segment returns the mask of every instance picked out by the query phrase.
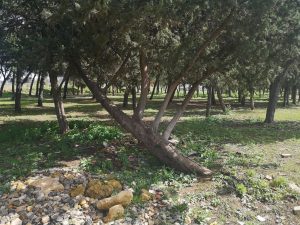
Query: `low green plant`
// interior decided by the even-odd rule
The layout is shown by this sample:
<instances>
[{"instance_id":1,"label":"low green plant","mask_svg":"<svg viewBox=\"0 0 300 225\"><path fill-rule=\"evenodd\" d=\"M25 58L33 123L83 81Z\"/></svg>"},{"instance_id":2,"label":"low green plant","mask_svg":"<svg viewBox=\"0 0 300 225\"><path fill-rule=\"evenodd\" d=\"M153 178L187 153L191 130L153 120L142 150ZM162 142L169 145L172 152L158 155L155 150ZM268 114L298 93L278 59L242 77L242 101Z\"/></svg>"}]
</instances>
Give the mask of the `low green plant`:
<instances>
[{"instance_id":1,"label":"low green plant","mask_svg":"<svg viewBox=\"0 0 300 225\"><path fill-rule=\"evenodd\" d=\"M236 185L236 191L239 196L243 196L247 194L247 189L244 184L240 184L242 183Z\"/></svg>"},{"instance_id":2,"label":"low green plant","mask_svg":"<svg viewBox=\"0 0 300 225\"><path fill-rule=\"evenodd\" d=\"M270 185L271 187L280 188L286 187L288 184L287 180L285 179L287 178L282 177L278 177L274 179L270 182Z\"/></svg>"}]
</instances>

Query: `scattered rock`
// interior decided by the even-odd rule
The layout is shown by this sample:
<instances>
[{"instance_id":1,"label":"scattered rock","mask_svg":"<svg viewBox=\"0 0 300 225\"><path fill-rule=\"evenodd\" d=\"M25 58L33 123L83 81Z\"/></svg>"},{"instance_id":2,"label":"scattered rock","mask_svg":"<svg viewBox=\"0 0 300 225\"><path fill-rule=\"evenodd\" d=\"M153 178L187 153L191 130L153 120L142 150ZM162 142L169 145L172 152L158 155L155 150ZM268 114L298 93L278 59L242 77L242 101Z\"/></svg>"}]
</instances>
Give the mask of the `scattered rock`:
<instances>
[{"instance_id":1,"label":"scattered rock","mask_svg":"<svg viewBox=\"0 0 300 225\"><path fill-rule=\"evenodd\" d=\"M279 155L283 158L288 158L292 156L291 154L281 154Z\"/></svg>"},{"instance_id":2,"label":"scattered rock","mask_svg":"<svg viewBox=\"0 0 300 225\"><path fill-rule=\"evenodd\" d=\"M22 181L14 181L12 182L11 183L11 190L22 191L26 189L27 188L27 184L26 186Z\"/></svg>"},{"instance_id":3,"label":"scattered rock","mask_svg":"<svg viewBox=\"0 0 300 225\"><path fill-rule=\"evenodd\" d=\"M12 225L22 225L22 220L18 219L20 218L16 218L9 224Z\"/></svg>"},{"instance_id":4,"label":"scattered rock","mask_svg":"<svg viewBox=\"0 0 300 225\"><path fill-rule=\"evenodd\" d=\"M140 199L142 199L140 200L144 202L149 201L153 198L153 196L148 190L142 189L141 192Z\"/></svg>"},{"instance_id":5,"label":"scattered rock","mask_svg":"<svg viewBox=\"0 0 300 225\"><path fill-rule=\"evenodd\" d=\"M116 180L112 179L113 180L110 180L106 183L109 185L115 190L117 191L121 191L122 190L122 186L120 182Z\"/></svg>"},{"instance_id":6,"label":"scattered rock","mask_svg":"<svg viewBox=\"0 0 300 225\"><path fill-rule=\"evenodd\" d=\"M113 187L107 184L103 184L101 181L97 180L92 180L88 183L87 188L85 194L87 196L92 198L99 199L106 198L112 195L113 189Z\"/></svg>"},{"instance_id":7,"label":"scattered rock","mask_svg":"<svg viewBox=\"0 0 300 225\"><path fill-rule=\"evenodd\" d=\"M71 189L70 193L69 193L71 197L75 197L80 195L84 195L85 189L84 185L81 184L77 186L72 189Z\"/></svg>"},{"instance_id":8,"label":"scattered rock","mask_svg":"<svg viewBox=\"0 0 300 225\"><path fill-rule=\"evenodd\" d=\"M103 221L106 223L122 218L124 215L124 209L122 205L116 205L110 208L107 216L103 218Z\"/></svg>"},{"instance_id":9,"label":"scattered rock","mask_svg":"<svg viewBox=\"0 0 300 225\"><path fill-rule=\"evenodd\" d=\"M46 216L42 217L42 223L44 224L48 224L50 220L50 217L49 216Z\"/></svg>"},{"instance_id":10,"label":"scattered rock","mask_svg":"<svg viewBox=\"0 0 300 225\"><path fill-rule=\"evenodd\" d=\"M255 218L257 218L257 220L261 222L265 222L266 220L266 218L259 215Z\"/></svg>"},{"instance_id":11,"label":"scattered rock","mask_svg":"<svg viewBox=\"0 0 300 225\"><path fill-rule=\"evenodd\" d=\"M293 209L293 213L298 216L300 216L300 206L295 206Z\"/></svg>"},{"instance_id":12,"label":"scattered rock","mask_svg":"<svg viewBox=\"0 0 300 225\"><path fill-rule=\"evenodd\" d=\"M294 183L289 183L288 185L291 190L295 192L300 194L300 187L298 186Z\"/></svg>"},{"instance_id":13,"label":"scattered rock","mask_svg":"<svg viewBox=\"0 0 300 225\"><path fill-rule=\"evenodd\" d=\"M266 175L265 178L270 181L271 179L272 181L273 177L269 175Z\"/></svg>"},{"instance_id":14,"label":"scattered rock","mask_svg":"<svg viewBox=\"0 0 300 225\"><path fill-rule=\"evenodd\" d=\"M43 177L41 178L29 178L25 183L31 186L38 188L40 188L42 192L46 195L48 195L50 192L55 191L57 192L64 191L64 186L60 183L58 178L48 177Z\"/></svg>"},{"instance_id":15,"label":"scattered rock","mask_svg":"<svg viewBox=\"0 0 300 225\"><path fill-rule=\"evenodd\" d=\"M131 191L127 190L126 191L122 191L116 195L109 198L101 199L103 200L98 201L97 206L98 209L101 210L106 210L110 208L115 205L121 205L125 207L130 204L133 198L133 195Z\"/></svg>"}]
</instances>

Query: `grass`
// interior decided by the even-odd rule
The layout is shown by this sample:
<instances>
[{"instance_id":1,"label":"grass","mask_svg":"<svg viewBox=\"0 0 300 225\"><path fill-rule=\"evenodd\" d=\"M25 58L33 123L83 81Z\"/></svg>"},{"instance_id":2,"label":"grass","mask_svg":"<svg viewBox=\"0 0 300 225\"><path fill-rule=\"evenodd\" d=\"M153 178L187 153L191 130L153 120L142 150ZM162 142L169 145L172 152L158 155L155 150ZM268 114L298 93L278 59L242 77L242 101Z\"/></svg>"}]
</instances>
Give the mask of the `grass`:
<instances>
[{"instance_id":1,"label":"grass","mask_svg":"<svg viewBox=\"0 0 300 225\"><path fill-rule=\"evenodd\" d=\"M196 176L178 173L160 163L146 151L114 122L104 110L88 96L72 97L65 100L65 106L71 130L67 135L61 136L57 133L58 128L56 122L52 101L48 96L45 100L43 109L36 107L36 98L24 95L22 103L23 109L22 114L13 114L13 103L10 99L10 95L6 93L4 97L0 99L0 185L0 192L5 189L9 181L26 176L37 170L60 166L62 160L80 160L80 168L88 172L117 178L125 185L134 189L136 194L134 201L139 204L138 193L144 188L169 186L176 190L190 186L196 180ZM180 139L179 148L185 155L192 155L193 159L214 170L213 185L218 190L212 190L213 197L203 197L209 200L212 207L218 209L223 208L224 197L230 193L240 198L250 198L263 202L274 202L291 196L287 187L288 182L293 182L300 186L300 150L300 109L298 105L287 108L279 108L276 112L276 123L269 125L263 123L266 105L264 99L258 102L257 107L254 111L239 107L230 99L232 107L229 113L223 114L215 107L210 118L204 118L205 104L205 99L199 98L192 101L187 111L178 124L173 134L174 138ZM146 110L146 120L151 120L155 114L162 97L158 95L149 105ZM212 213L206 209L196 209L191 212L200 224ZM185 204L178 202L173 209L179 213L187 213ZM176 98L163 119L168 120L176 108L177 100ZM121 105L122 95L111 97L116 104ZM280 153L287 153L292 154L292 158L281 158ZM169 197L178 198L174 190L170 190ZM265 181L266 174L275 177L272 181ZM219 214L227 220L226 214ZM129 108L124 111L130 115ZM210 191L210 186L203 195ZM228 194L221 196L220 192Z\"/></svg>"}]
</instances>

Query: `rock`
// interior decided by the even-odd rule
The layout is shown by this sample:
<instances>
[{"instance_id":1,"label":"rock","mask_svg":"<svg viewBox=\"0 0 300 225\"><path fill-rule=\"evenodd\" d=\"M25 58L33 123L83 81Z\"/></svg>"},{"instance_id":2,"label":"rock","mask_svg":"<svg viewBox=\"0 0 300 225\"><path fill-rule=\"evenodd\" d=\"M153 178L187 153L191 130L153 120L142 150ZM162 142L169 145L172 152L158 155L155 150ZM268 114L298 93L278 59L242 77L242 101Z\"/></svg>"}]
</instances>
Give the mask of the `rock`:
<instances>
[{"instance_id":1,"label":"rock","mask_svg":"<svg viewBox=\"0 0 300 225\"><path fill-rule=\"evenodd\" d=\"M11 182L11 190L21 191L26 189L27 188L27 184L26 186L23 182L19 181L15 181Z\"/></svg>"},{"instance_id":2,"label":"rock","mask_svg":"<svg viewBox=\"0 0 300 225\"><path fill-rule=\"evenodd\" d=\"M124 209L122 205L116 205L110 208L107 216L103 218L103 222L107 223L121 218L124 216Z\"/></svg>"},{"instance_id":3,"label":"rock","mask_svg":"<svg viewBox=\"0 0 300 225\"><path fill-rule=\"evenodd\" d=\"M115 190L117 191L121 191L122 190L122 186L120 182L114 179L110 180L106 183L109 185Z\"/></svg>"},{"instance_id":4,"label":"rock","mask_svg":"<svg viewBox=\"0 0 300 225\"><path fill-rule=\"evenodd\" d=\"M40 188L42 192L46 195L47 195L52 191L61 192L59 191L64 191L64 186L60 183L58 178L48 177L43 177L41 178L29 178L25 183L31 186L38 188Z\"/></svg>"},{"instance_id":5,"label":"rock","mask_svg":"<svg viewBox=\"0 0 300 225\"><path fill-rule=\"evenodd\" d=\"M92 198L99 199L106 198L112 195L113 190L112 186L106 184L102 184L102 182L97 180L93 180L88 183L87 188L85 194L85 195Z\"/></svg>"},{"instance_id":6,"label":"rock","mask_svg":"<svg viewBox=\"0 0 300 225\"><path fill-rule=\"evenodd\" d=\"M69 193L71 197L75 197L80 195L84 195L85 189L84 185L81 184L77 186L72 189L71 190Z\"/></svg>"},{"instance_id":7,"label":"rock","mask_svg":"<svg viewBox=\"0 0 300 225\"><path fill-rule=\"evenodd\" d=\"M300 187L298 186L294 183L289 183L288 185L291 190L295 192L300 194Z\"/></svg>"},{"instance_id":8,"label":"rock","mask_svg":"<svg viewBox=\"0 0 300 225\"><path fill-rule=\"evenodd\" d=\"M42 217L42 223L44 224L48 224L50 220L50 217L49 216L46 216Z\"/></svg>"},{"instance_id":9,"label":"rock","mask_svg":"<svg viewBox=\"0 0 300 225\"><path fill-rule=\"evenodd\" d=\"M292 156L291 154L281 154L279 155L283 158L288 158Z\"/></svg>"},{"instance_id":10,"label":"rock","mask_svg":"<svg viewBox=\"0 0 300 225\"><path fill-rule=\"evenodd\" d=\"M22 220L18 219L20 218L16 218L12 220L10 224L11 225L22 225Z\"/></svg>"},{"instance_id":11,"label":"rock","mask_svg":"<svg viewBox=\"0 0 300 225\"><path fill-rule=\"evenodd\" d=\"M109 198L101 199L103 200L98 201L97 206L98 209L101 210L106 210L110 208L115 205L121 205L125 207L130 204L133 198L133 195L131 191L125 190L127 191L122 191L116 195Z\"/></svg>"},{"instance_id":12,"label":"rock","mask_svg":"<svg viewBox=\"0 0 300 225\"><path fill-rule=\"evenodd\" d=\"M143 190L142 188L140 197L141 201L145 202L148 201L150 201L153 197L153 195L148 191L144 189Z\"/></svg>"},{"instance_id":13,"label":"rock","mask_svg":"<svg viewBox=\"0 0 300 225\"><path fill-rule=\"evenodd\" d=\"M293 213L298 216L300 216L300 206L295 206L293 209Z\"/></svg>"},{"instance_id":14,"label":"rock","mask_svg":"<svg viewBox=\"0 0 300 225\"><path fill-rule=\"evenodd\" d=\"M259 215L256 217L258 221L259 220L261 222L265 222L266 220L267 219L263 217Z\"/></svg>"},{"instance_id":15,"label":"rock","mask_svg":"<svg viewBox=\"0 0 300 225\"><path fill-rule=\"evenodd\" d=\"M270 181L271 179L272 181L273 177L269 175L266 175L265 178Z\"/></svg>"}]
</instances>

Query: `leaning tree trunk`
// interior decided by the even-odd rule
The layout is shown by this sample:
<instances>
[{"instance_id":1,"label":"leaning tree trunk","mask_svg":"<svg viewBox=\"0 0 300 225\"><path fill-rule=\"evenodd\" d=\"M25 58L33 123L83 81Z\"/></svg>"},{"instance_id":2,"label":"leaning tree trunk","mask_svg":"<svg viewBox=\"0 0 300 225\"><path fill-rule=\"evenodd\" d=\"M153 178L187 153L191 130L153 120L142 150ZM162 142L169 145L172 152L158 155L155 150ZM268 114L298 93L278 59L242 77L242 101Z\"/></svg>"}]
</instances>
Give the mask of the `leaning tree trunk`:
<instances>
[{"instance_id":1,"label":"leaning tree trunk","mask_svg":"<svg viewBox=\"0 0 300 225\"><path fill-rule=\"evenodd\" d=\"M271 84L269 90L269 99L266 116L265 121L265 123L273 123L274 121L275 112L277 103L278 101L280 89L281 77L279 76L275 78L275 79Z\"/></svg>"},{"instance_id":2,"label":"leaning tree trunk","mask_svg":"<svg viewBox=\"0 0 300 225\"><path fill-rule=\"evenodd\" d=\"M36 75L36 73L32 79L30 86L29 92L29 96L32 96L32 92L33 86L35 79Z\"/></svg>"},{"instance_id":3,"label":"leaning tree trunk","mask_svg":"<svg viewBox=\"0 0 300 225\"><path fill-rule=\"evenodd\" d=\"M41 77L40 75L39 84L40 84L38 90L38 105L39 107L43 107L43 95L44 91L45 79L44 81L45 76L43 74Z\"/></svg>"},{"instance_id":4,"label":"leaning tree trunk","mask_svg":"<svg viewBox=\"0 0 300 225\"><path fill-rule=\"evenodd\" d=\"M60 92L58 84L57 77L51 70L49 73L51 86L53 99L55 108L55 111L57 118L60 130L60 133L63 134L67 132L69 128L65 113L64 107Z\"/></svg>"},{"instance_id":5,"label":"leaning tree trunk","mask_svg":"<svg viewBox=\"0 0 300 225\"><path fill-rule=\"evenodd\" d=\"M128 116L116 106L109 101L101 92L97 86L87 78L87 76L80 70L83 79L91 91L95 96L97 100L109 113L122 127L128 131L141 143L143 143L147 150L148 150L162 162L171 167L182 172L193 173L204 176L209 176L213 173L210 170L198 164L189 158L184 156L177 150L175 146L171 145L168 141L164 140L159 133L154 133L152 129L148 128L141 120L137 120Z\"/></svg>"},{"instance_id":6,"label":"leaning tree trunk","mask_svg":"<svg viewBox=\"0 0 300 225\"><path fill-rule=\"evenodd\" d=\"M219 101L219 103L223 112L226 112L226 108L223 98L221 90L218 88L216 90L218 99Z\"/></svg>"},{"instance_id":7,"label":"leaning tree trunk","mask_svg":"<svg viewBox=\"0 0 300 225\"><path fill-rule=\"evenodd\" d=\"M9 77L6 78L5 77L1 85L0 90L0 97L4 96L3 95L4 87Z\"/></svg>"},{"instance_id":8,"label":"leaning tree trunk","mask_svg":"<svg viewBox=\"0 0 300 225\"><path fill-rule=\"evenodd\" d=\"M158 91L159 93L159 80L160 76L158 75L157 74L156 78L153 88L150 98L150 100L152 100L154 96L155 90L157 94Z\"/></svg>"},{"instance_id":9,"label":"leaning tree trunk","mask_svg":"<svg viewBox=\"0 0 300 225\"><path fill-rule=\"evenodd\" d=\"M207 88L207 98L206 113L206 117L209 117L211 113L212 99L212 88L213 87L209 86Z\"/></svg>"}]
</instances>

